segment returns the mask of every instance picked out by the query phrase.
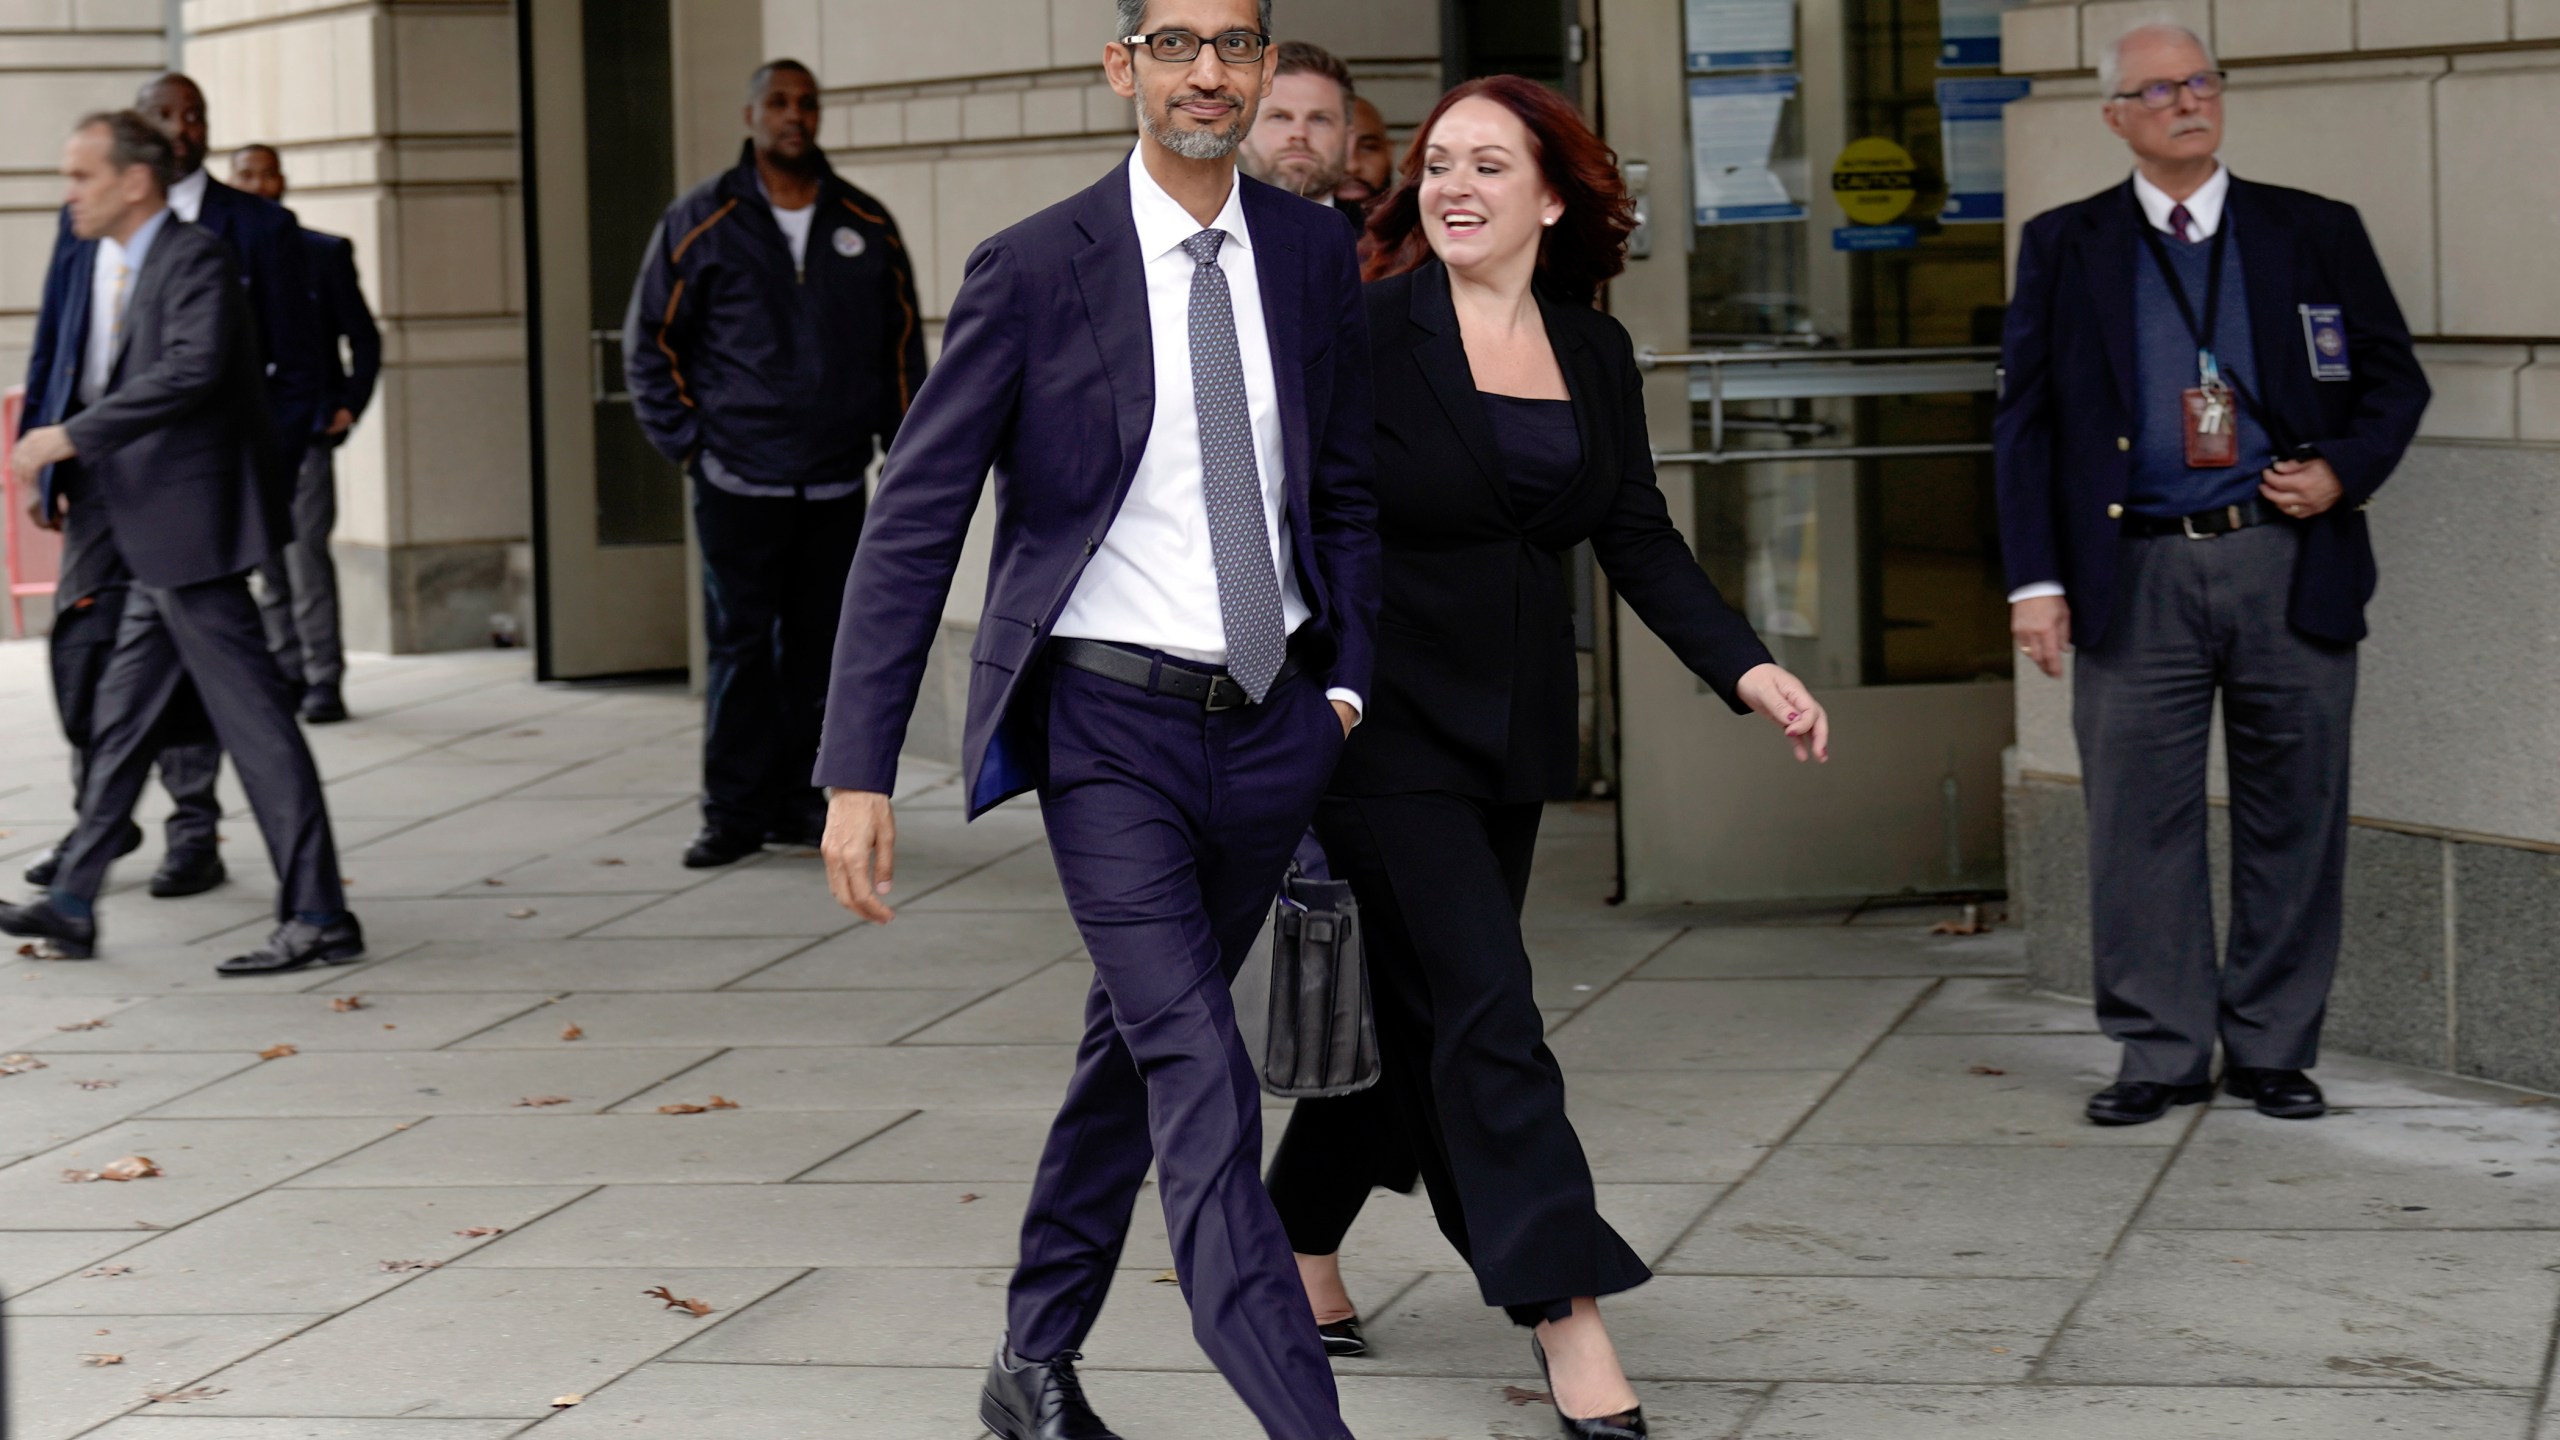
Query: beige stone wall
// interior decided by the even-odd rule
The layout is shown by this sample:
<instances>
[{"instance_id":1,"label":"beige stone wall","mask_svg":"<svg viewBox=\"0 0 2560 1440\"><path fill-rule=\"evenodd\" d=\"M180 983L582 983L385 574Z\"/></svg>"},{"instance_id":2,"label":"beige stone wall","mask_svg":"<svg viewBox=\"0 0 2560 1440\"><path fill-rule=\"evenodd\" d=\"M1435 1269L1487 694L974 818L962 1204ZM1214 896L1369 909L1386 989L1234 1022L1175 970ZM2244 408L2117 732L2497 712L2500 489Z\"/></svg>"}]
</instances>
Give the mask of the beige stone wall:
<instances>
[{"instance_id":1,"label":"beige stone wall","mask_svg":"<svg viewBox=\"0 0 2560 1440\"><path fill-rule=\"evenodd\" d=\"M525 289L517 185L515 30L506 0L186 0L185 65L206 89L217 170L232 147L258 140L278 146L293 186L288 201L308 226L350 236L385 341L385 370L372 408L340 454L337 549L346 577L345 612L351 646L411 651L485 642L489 614L516 605L517 552L529 531L528 433L522 323Z\"/></svg>"},{"instance_id":2,"label":"beige stone wall","mask_svg":"<svg viewBox=\"0 0 2560 1440\"><path fill-rule=\"evenodd\" d=\"M2551 719L2552 670L2536 658L2555 645L2550 558L2560 467L2560 173L2546 154L2560 128L2560 2L2544 0L2184 0L2030 4L2006 17L2008 66L2037 77L2036 92L2010 114L2010 212L2021 219L2121 179L2130 160L2099 119L2097 87L2086 68L2130 19L2175 9L2215 41L2232 74L2225 155L2236 174L2325 193L2357 204L2413 329L2435 393L2419 446L2371 510L2382 575L2364 655L2353 808L2364 819L2488 836L2560 842L2549 775L2560 774L2560 723ZM2066 778L2078 774L2067 685L2027 674L2019 682L2016 769Z\"/></svg>"}]
</instances>

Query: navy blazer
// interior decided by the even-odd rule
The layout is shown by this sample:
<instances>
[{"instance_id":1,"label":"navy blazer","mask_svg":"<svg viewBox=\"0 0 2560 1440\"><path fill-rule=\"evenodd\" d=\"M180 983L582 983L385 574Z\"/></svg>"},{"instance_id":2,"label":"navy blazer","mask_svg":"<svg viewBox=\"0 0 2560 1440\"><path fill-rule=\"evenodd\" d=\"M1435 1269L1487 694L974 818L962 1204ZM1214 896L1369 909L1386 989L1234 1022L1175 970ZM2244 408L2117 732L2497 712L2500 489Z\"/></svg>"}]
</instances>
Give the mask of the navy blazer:
<instances>
[{"instance_id":1,"label":"navy blazer","mask_svg":"<svg viewBox=\"0 0 2560 1440\"><path fill-rule=\"evenodd\" d=\"M1155 399L1148 301L1125 159L1089 188L985 241L972 255L946 323L942 353L909 410L883 470L846 588L814 784L887 793L969 523L992 467L997 507L990 575L973 653L963 744L971 816L1041 783L1047 762L1038 663L1052 627L1123 503L1151 431ZM1336 213L1239 175L1278 391L1289 524L1301 593L1312 612L1297 653L1323 684L1368 693L1379 568L1370 482L1371 411L1368 337L1352 234Z\"/></svg>"},{"instance_id":2,"label":"navy blazer","mask_svg":"<svg viewBox=\"0 0 2560 1440\"><path fill-rule=\"evenodd\" d=\"M307 228L302 232L306 246L323 395L314 420L315 435L325 430L336 409L343 408L361 420L377 384L382 354L381 336L360 288L353 240ZM339 340L347 341L348 357L341 358ZM343 443L344 435L323 443Z\"/></svg>"},{"instance_id":3,"label":"navy blazer","mask_svg":"<svg viewBox=\"0 0 2560 1440\"><path fill-rule=\"evenodd\" d=\"M2362 639L2376 572L2363 506L2384 483L2414 437L2430 393L2387 280L2354 207L2310 193L2232 178L2225 209L2246 277L2254 354L2239 376L2263 405L2270 437L2280 450L2312 443L2334 468L2346 494L2329 512L2300 523L2305 532L2290 592L2288 623L2309 636L2348 644ZM2004 382L1995 420L1996 470L2005 563L2010 587L2057 580L2067 589L2075 644L2098 645L2112 617L2120 526L2109 511L2128 497L2136 408L2135 265L2149 263L2139 233L2147 222L2130 181L2038 216L2025 227L2003 339ZM2313 377L2303 306L2339 306L2348 332L2350 379L2324 382Z\"/></svg>"}]
</instances>

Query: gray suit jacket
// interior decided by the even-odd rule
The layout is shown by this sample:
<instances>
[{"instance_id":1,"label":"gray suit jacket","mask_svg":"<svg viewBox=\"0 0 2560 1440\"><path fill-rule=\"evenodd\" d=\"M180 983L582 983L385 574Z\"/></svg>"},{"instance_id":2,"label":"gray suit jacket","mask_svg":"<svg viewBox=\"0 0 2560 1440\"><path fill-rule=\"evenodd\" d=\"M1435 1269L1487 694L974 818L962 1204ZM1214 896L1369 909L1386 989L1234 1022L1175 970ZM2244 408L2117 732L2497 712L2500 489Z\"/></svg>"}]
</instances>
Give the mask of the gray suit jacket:
<instances>
[{"instance_id":1,"label":"gray suit jacket","mask_svg":"<svg viewBox=\"0 0 2560 1440\"><path fill-rule=\"evenodd\" d=\"M208 229L173 223L164 226L148 250L126 309L120 343L103 395L65 423L83 472L72 505L101 508L117 549L136 580L155 587L177 587L244 573L268 558L269 528L262 488L270 437L263 372L231 249Z\"/></svg>"}]
</instances>

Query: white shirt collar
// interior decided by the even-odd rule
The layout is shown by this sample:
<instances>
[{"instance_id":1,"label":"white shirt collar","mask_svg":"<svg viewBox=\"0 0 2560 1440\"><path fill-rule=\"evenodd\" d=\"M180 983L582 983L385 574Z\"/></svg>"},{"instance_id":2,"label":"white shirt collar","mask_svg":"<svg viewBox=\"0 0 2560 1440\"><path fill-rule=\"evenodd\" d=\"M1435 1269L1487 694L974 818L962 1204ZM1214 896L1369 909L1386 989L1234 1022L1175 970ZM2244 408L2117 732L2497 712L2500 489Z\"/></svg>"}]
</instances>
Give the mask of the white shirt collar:
<instances>
[{"instance_id":1,"label":"white shirt collar","mask_svg":"<svg viewBox=\"0 0 2560 1440\"><path fill-rule=\"evenodd\" d=\"M170 185L167 195L168 206L182 219L192 224L198 221L209 183L209 172L200 169Z\"/></svg>"},{"instance_id":2,"label":"white shirt collar","mask_svg":"<svg viewBox=\"0 0 2560 1440\"><path fill-rule=\"evenodd\" d=\"M1129 163L1132 210L1143 260L1151 262L1168 254L1207 227L1226 231L1228 245L1252 249L1241 203L1242 184L1232 173L1229 193L1221 210L1210 226L1202 227L1185 208L1159 185L1148 171L1141 152L1133 149Z\"/></svg>"},{"instance_id":3,"label":"white shirt collar","mask_svg":"<svg viewBox=\"0 0 2560 1440\"><path fill-rule=\"evenodd\" d=\"M2212 237L2220 227L2230 184L2230 171L2218 164L2214 174L2191 196L2183 202L2176 200L2151 182L2137 170L2133 178L2134 191L2149 223L2156 230L2168 232L2172 210L2181 203L2186 205L2198 240Z\"/></svg>"},{"instance_id":4,"label":"white shirt collar","mask_svg":"<svg viewBox=\"0 0 2560 1440\"><path fill-rule=\"evenodd\" d=\"M110 237L102 241L101 255L129 267L134 276L128 276L128 283L138 275L153 242L171 217L171 211L165 206L142 224L128 241L118 243Z\"/></svg>"}]
</instances>

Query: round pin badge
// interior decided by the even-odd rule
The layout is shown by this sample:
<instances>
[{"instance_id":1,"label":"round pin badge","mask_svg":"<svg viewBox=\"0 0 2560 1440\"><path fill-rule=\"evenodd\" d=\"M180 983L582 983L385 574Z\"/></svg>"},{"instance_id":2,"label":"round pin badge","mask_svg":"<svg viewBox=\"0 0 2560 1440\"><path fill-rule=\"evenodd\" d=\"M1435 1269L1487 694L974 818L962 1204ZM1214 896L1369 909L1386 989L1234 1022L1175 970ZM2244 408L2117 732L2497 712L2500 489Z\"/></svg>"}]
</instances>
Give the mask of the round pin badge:
<instances>
[{"instance_id":1,"label":"round pin badge","mask_svg":"<svg viewBox=\"0 0 2560 1440\"><path fill-rule=\"evenodd\" d=\"M2343 336L2331 328L2324 328L2318 331L2317 345L2323 355L2334 358L2343 353L2345 346Z\"/></svg>"},{"instance_id":2,"label":"round pin badge","mask_svg":"<svg viewBox=\"0 0 2560 1440\"><path fill-rule=\"evenodd\" d=\"M858 257L867 249L865 240L859 232L849 227L835 229L832 236L832 246L838 254L846 258Z\"/></svg>"}]
</instances>

